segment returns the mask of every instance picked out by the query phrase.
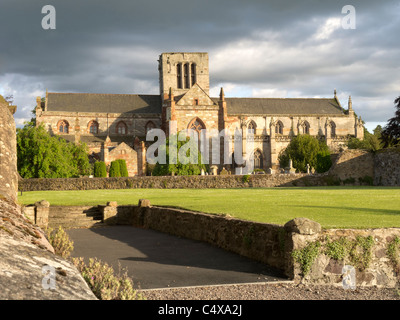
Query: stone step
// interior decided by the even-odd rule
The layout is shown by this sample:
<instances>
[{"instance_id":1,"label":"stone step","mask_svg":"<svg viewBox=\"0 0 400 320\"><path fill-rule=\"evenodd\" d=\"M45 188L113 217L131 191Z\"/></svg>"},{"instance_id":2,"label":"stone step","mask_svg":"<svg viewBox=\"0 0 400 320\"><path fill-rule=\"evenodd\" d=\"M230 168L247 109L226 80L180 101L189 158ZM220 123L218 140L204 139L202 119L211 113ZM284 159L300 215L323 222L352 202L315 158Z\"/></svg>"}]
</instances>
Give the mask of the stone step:
<instances>
[{"instance_id":1,"label":"stone step","mask_svg":"<svg viewBox=\"0 0 400 320\"><path fill-rule=\"evenodd\" d=\"M80 212L73 212L69 213L61 212L54 212L50 211L49 214L49 218L52 219L63 219L61 218L70 219L79 219L83 218L96 219L100 219L102 218L102 214L99 212L94 212L89 214Z\"/></svg>"},{"instance_id":2,"label":"stone step","mask_svg":"<svg viewBox=\"0 0 400 320\"><path fill-rule=\"evenodd\" d=\"M96 220L91 220L93 221L59 221L61 222L53 221L49 221L49 227L54 229L60 227L58 226L62 226L64 229L79 228L86 228L99 227L104 226L104 223L100 222Z\"/></svg>"}]
</instances>

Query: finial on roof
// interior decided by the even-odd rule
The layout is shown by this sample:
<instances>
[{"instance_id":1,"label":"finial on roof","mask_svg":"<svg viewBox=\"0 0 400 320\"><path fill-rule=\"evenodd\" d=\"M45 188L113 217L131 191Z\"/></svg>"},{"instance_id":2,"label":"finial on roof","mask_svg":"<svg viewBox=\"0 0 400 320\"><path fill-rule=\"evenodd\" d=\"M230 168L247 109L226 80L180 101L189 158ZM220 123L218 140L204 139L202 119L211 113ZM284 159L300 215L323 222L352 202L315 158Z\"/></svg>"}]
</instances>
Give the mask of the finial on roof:
<instances>
[{"instance_id":1,"label":"finial on roof","mask_svg":"<svg viewBox=\"0 0 400 320\"><path fill-rule=\"evenodd\" d=\"M335 89L334 89L334 94L335 98L337 94L337 90Z\"/></svg>"},{"instance_id":2,"label":"finial on roof","mask_svg":"<svg viewBox=\"0 0 400 320\"><path fill-rule=\"evenodd\" d=\"M348 105L348 109L351 110L352 110L352 102L351 95L349 96Z\"/></svg>"},{"instance_id":3,"label":"finial on roof","mask_svg":"<svg viewBox=\"0 0 400 320\"><path fill-rule=\"evenodd\" d=\"M221 87L220 94L220 100L223 101L225 100L225 97L223 87Z\"/></svg>"}]
</instances>

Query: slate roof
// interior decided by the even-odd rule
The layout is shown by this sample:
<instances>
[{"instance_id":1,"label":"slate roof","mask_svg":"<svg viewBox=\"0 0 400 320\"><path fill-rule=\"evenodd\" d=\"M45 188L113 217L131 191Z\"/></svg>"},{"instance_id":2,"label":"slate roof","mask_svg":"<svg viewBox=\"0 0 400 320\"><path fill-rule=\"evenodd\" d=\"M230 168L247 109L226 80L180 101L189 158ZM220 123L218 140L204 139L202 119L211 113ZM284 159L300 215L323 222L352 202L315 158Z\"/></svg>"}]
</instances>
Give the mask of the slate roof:
<instances>
[{"instance_id":1,"label":"slate roof","mask_svg":"<svg viewBox=\"0 0 400 320\"><path fill-rule=\"evenodd\" d=\"M273 115L277 114L302 115L308 114L312 115L331 114L343 114L343 109L334 98L225 98L227 105L227 111L228 115L249 114L264 114ZM219 98L213 98L214 102L218 102Z\"/></svg>"},{"instance_id":2,"label":"slate roof","mask_svg":"<svg viewBox=\"0 0 400 320\"><path fill-rule=\"evenodd\" d=\"M157 114L161 114L161 99L160 95L109 94L73 93L48 93L47 111L86 112L111 113L131 113L148 114L152 113ZM336 115L343 114L343 109L334 98L226 98L228 115L252 114L263 115L276 115L280 114L285 115ZM217 104L220 98L211 98Z\"/></svg>"},{"instance_id":3,"label":"slate roof","mask_svg":"<svg viewBox=\"0 0 400 320\"><path fill-rule=\"evenodd\" d=\"M103 94L81 93L48 93L47 107L47 111L87 112L110 113L142 113L146 114L153 113L161 113L161 100L160 95L145 95L123 94Z\"/></svg>"}]
</instances>

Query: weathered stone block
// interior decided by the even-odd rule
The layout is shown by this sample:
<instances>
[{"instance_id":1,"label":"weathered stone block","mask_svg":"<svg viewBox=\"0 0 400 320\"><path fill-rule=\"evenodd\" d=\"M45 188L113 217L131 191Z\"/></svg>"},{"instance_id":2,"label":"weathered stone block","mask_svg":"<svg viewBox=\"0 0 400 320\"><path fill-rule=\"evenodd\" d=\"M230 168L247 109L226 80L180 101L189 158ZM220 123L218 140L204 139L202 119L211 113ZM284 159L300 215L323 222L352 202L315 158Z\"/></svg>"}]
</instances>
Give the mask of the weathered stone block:
<instances>
[{"instance_id":1,"label":"weathered stone block","mask_svg":"<svg viewBox=\"0 0 400 320\"><path fill-rule=\"evenodd\" d=\"M150 201L151 200L145 199L140 199L138 205L140 207L149 207L151 206Z\"/></svg>"},{"instance_id":2,"label":"weathered stone block","mask_svg":"<svg viewBox=\"0 0 400 320\"><path fill-rule=\"evenodd\" d=\"M305 218L296 218L292 220L291 220L284 225L285 230L288 232L292 232L301 234L306 235L310 235L317 234L321 232L321 225L318 223L309 219Z\"/></svg>"}]
</instances>

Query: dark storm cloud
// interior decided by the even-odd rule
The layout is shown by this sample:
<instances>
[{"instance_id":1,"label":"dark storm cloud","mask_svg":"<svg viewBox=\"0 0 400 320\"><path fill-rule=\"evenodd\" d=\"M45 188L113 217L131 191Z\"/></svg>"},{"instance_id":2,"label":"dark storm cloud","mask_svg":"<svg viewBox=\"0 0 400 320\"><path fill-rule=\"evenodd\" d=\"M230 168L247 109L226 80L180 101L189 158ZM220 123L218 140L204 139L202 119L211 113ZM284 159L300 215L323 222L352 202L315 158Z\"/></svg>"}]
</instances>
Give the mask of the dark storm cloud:
<instances>
[{"instance_id":1,"label":"dark storm cloud","mask_svg":"<svg viewBox=\"0 0 400 320\"><path fill-rule=\"evenodd\" d=\"M348 1L217 0L192 1L186 0L118 0L114 1L2 0L0 7L0 92L12 92L20 106L15 118L28 118L26 112L35 102L35 95L42 95L47 87L51 91L125 93L158 93L157 59L160 53L175 51L209 51L212 93L221 85L233 89L226 94L241 92L310 96L331 96L335 87L344 96L352 93L354 103L360 102L360 114L366 113L363 118L385 121L392 113L392 101L399 92L399 82L395 76L399 70L398 62L400 56L398 38L400 32L399 3L395 1L352 1L357 13L357 30L343 30L338 24L343 16L341 11ZM41 27L41 8L48 3L56 8L57 29L45 31ZM385 101L385 106L375 106L377 100Z\"/></svg>"}]
</instances>

